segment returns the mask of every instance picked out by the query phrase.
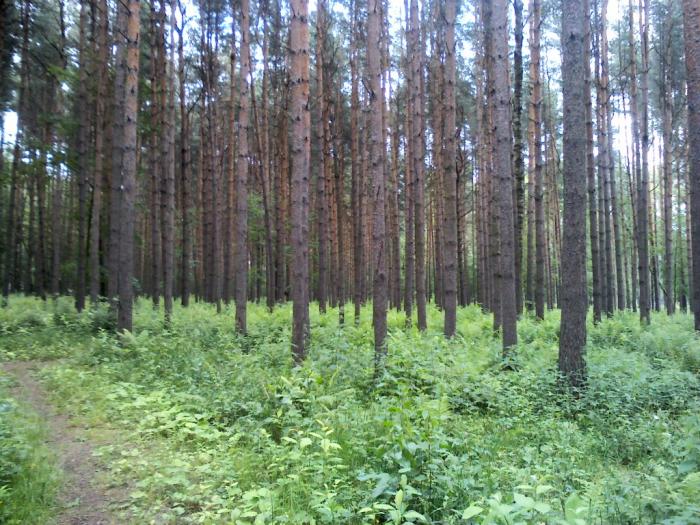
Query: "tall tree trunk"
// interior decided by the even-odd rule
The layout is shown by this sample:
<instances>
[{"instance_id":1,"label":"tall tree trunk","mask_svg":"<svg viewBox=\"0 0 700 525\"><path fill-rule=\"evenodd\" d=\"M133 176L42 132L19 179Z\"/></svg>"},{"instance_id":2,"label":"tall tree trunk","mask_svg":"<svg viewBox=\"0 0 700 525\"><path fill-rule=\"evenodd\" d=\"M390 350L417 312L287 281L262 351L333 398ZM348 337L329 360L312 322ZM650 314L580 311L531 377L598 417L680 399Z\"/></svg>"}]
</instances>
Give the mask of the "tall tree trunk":
<instances>
[{"instance_id":1,"label":"tall tree trunk","mask_svg":"<svg viewBox=\"0 0 700 525\"><path fill-rule=\"evenodd\" d=\"M641 95L641 121L638 134L640 138L641 148L637 169L638 176L637 183L637 239L639 278L639 301L640 319L643 324L648 324L650 320L650 294L648 240L648 188L649 166L648 158L649 142L648 117L648 73L649 67L648 52L649 48L648 37L648 0L640 0L640 24L642 58L639 88ZM636 60L634 56L634 46L630 46L633 54L631 61L632 101L631 100L633 114L638 111L638 103L636 95ZM633 14L632 7L630 4L630 38L633 39Z\"/></svg>"},{"instance_id":2,"label":"tall tree trunk","mask_svg":"<svg viewBox=\"0 0 700 525\"><path fill-rule=\"evenodd\" d=\"M577 0L562 0L562 31L561 35L564 120L563 150L564 198L563 251L566 255L561 262L562 287L561 292L561 319L558 368L574 388L585 385L586 373L583 351L586 341L587 292L586 287L586 224L585 213L586 191L586 136L581 126L585 119L585 99L584 42L586 14L582 3Z\"/></svg>"},{"instance_id":3,"label":"tall tree trunk","mask_svg":"<svg viewBox=\"0 0 700 525\"><path fill-rule=\"evenodd\" d=\"M594 323L600 322L602 309L602 293L599 234L598 229L598 203L596 193L596 185L593 140L593 115L590 84L591 80L590 57L592 30L590 16L590 2L586 0L584 6L586 14L586 31L584 39L584 52L585 56L584 67L586 87L585 91L587 139L587 184L589 219L589 231L591 250L592 282Z\"/></svg>"},{"instance_id":4,"label":"tall tree trunk","mask_svg":"<svg viewBox=\"0 0 700 525\"><path fill-rule=\"evenodd\" d=\"M310 142L311 127L309 108L309 50L308 5L306 0L290 0L291 17L290 28L291 80L292 109L291 114L293 124L292 135L292 154L293 158L291 202L292 244L291 289L293 308L292 351L296 364L304 360L309 334L308 242L309 200Z\"/></svg>"},{"instance_id":5,"label":"tall tree trunk","mask_svg":"<svg viewBox=\"0 0 700 525\"><path fill-rule=\"evenodd\" d=\"M525 189L522 132L522 118L523 62L522 56L523 40L523 0L513 0L514 16L515 20L514 31L515 40L514 57L513 128L514 143L513 148L513 172L515 183L515 215L514 219L515 229L515 270L516 292L516 310L519 315L523 309L523 299L521 282L523 247L523 230L525 207Z\"/></svg>"},{"instance_id":6,"label":"tall tree trunk","mask_svg":"<svg viewBox=\"0 0 700 525\"><path fill-rule=\"evenodd\" d=\"M174 262L175 252L174 230L175 226L175 100L174 87L175 83L174 66L175 1L171 0L161 0L163 32L165 35L165 7L166 1L170 2L170 41L169 45L170 55L169 57L163 45L163 58L167 63L167 68L165 74L166 98L165 117L164 122L165 146L163 150L164 185L163 220L163 272L164 286L163 290L164 302L164 315L165 325L169 326L171 322L173 307Z\"/></svg>"},{"instance_id":7,"label":"tall tree trunk","mask_svg":"<svg viewBox=\"0 0 700 525\"><path fill-rule=\"evenodd\" d=\"M667 314L671 315L675 313L674 274L673 239L673 179L672 162L673 146L672 142L673 132L673 97L671 72L672 52L671 42L672 16L670 10L664 23L665 32L663 36L662 73L662 95L660 95L662 107L663 161L663 200L664 234L664 302Z\"/></svg>"},{"instance_id":8,"label":"tall tree trunk","mask_svg":"<svg viewBox=\"0 0 700 525\"><path fill-rule=\"evenodd\" d=\"M413 115L412 123L413 133L411 150L413 155L412 164L413 180L414 220L415 248L415 270L416 304L419 330L425 330L427 326L426 306L425 237L425 212L423 171L424 173L423 87L422 46L420 35L418 0L410 0L410 14L411 26L408 38L409 53L411 57L412 80L411 91L411 104Z\"/></svg>"},{"instance_id":9,"label":"tall tree trunk","mask_svg":"<svg viewBox=\"0 0 700 525\"><path fill-rule=\"evenodd\" d=\"M404 309L406 316L406 326L410 327L412 323L414 296L415 262L415 254L414 213L415 209L414 196L413 154L412 150L413 138L413 119L412 99L407 88L405 101L404 152L404 186L405 190L404 203L405 232L404 301ZM411 63L408 54L404 57L404 63L406 83L408 88L413 84ZM405 10L405 27L406 32L410 31L408 0L404 0Z\"/></svg>"},{"instance_id":10,"label":"tall tree trunk","mask_svg":"<svg viewBox=\"0 0 700 525\"><path fill-rule=\"evenodd\" d=\"M385 229L385 205L384 146L382 128L382 107L384 97L381 82L382 73L380 56L381 42L382 8L379 0L368 0L367 39L367 67L370 109L370 139L369 143L370 163L370 175L372 179L373 211L372 237L373 259L373 314L375 357L375 374L377 373L386 350L388 283L386 271L387 247Z\"/></svg>"},{"instance_id":11,"label":"tall tree trunk","mask_svg":"<svg viewBox=\"0 0 700 525\"><path fill-rule=\"evenodd\" d=\"M455 95L456 69L455 25L456 13L456 0L446 0L444 7L445 33L445 49L444 82L443 86L444 100L443 116L445 131L445 146L443 152L443 183L445 214L445 222L444 235L445 240L444 267L444 332L447 337L454 336L456 328L457 286L457 260L458 240L456 150L456 118Z\"/></svg>"},{"instance_id":12,"label":"tall tree trunk","mask_svg":"<svg viewBox=\"0 0 700 525\"><path fill-rule=\"evenodd\" d=\"M683 0L685 51L686 74L687 79L688 119L688 150L689 166L688 175L690 182L692 255L693 263L700 261L700 4L695 0ZM692 270L692 284L693 298L692 303L695 330L700 332L700 269L697 264L693 264Z\"/></svg>"},{"instance_id":13,"label":"tall tree trunk","mask_svg":"<svg viewBox=\"0 0 700 525\"><path fill-rule=\"evenodd\" d=\"M122 227L121 210L123 171L125 115L125 86L127 70L127 52L126 27L130 4L121 1L117 6L117 15L113 33L113 43L115 47L115 67L112 114L113 127L112 132L112 160L110 186L109 232L108 269L108 296L116 327L118 319L119 301L120 242Z\"/></svg>"},{"instance_id":14,"label":"tall tree trunk","mask_svg":"<svg viewBox=\"0 0 700 525\"><path fill-rule=\"evenodd\" d=\"M363 219L362 196L363 178L362 159L360 153L360 131L359 118L360 104L358 84L359 80L358 63L359 59L357 46L359 38L358 4L360 0L354 0L352 5L353 17L350 59L351 77L351 183L353 218L353 262L354 270L353 287L354 319L355 325L359 324L361 308L363 297L363 231Z\"/></svg>"},{"instance_id":15,"label":"tall tree trunk","mask_svg":"<svg viewBox=\"0 0 700 525\"><path fill-rule=\"evenodd\" d=\"M231 77L230 88L230 100L228 148L228 165L226 173L225 190L225 217L223 266L224 278L222 294L225 303L229 304L234 291L236 276L233 251L235 247L236 209L235 195L236 177L236 132L236 113L237 105L236 100L239 88L235 80L236 74L235 17L232 16L231 33L230 73Z\"/></svg>"},{"instance_id":16,"label":"tall tree trunk","mask_svg":"<svg viewBox=\"0 0 700 525\"><path fill-rule=\"evenodd\" d=\"M162 263L162 233L161 229L162 201L161 188L164 184L162 174L164 158L161 149L165 141L163 137L164 90L166 89L164 75L164 30L162 26L164 13L156 13L155 0L151 0L150 28L151 42L151 101L150 141L148 150L150 178L150 227L151 296L154 309L158 309L161 295Z\"/></svg>"},{"instance_id":17,"label":"tall tree trunk","mask_svg":"<svg viewBox=\"0 0 700 525\"><path fill-rule=\"evenodd\" d=\"M497 199L499 211L500 259L498 291L501 298L501 314L504 354L517 343L517 327L515 264L515 238L513 206L513 186L511 156L511 114L508 72L507 3L503 0L493 0L491 19L491 30L493 61L494 132L495 148L494 168L498 176Z\"/></svg>"},{"instance_id":18,"label":"tall tree trunk","mask_svg":"<svg viewBox=\"0 0 700 525\"><path fill-rule=\"evenodd\" d=\"M101 231L102 193L102 180L104 168L104 156L105 100L107 92L109 50L108 45L108 24L109 12L106 0L96 0L96 9L98 13L97 29L95 71L97 91L96 95L95 122L95 154L93 184L93 197L90 226L90 251L89 255L90 277L90 297L92 308L96 307L100 296L101 278L100 253Z\"/></svg>"},{"instance_id":19,"label":"tall tree trunk","mask_svg":"<svg viewBox=\"0 0 700 525\"><path fill-rule=\"evenodd\" d=\"M117 56L123 57L123 62L117 64L123 71L122 81L117 80L115 84L115 96L124 101L118 105L124 110L121 118L123 125L120 161L116 164L120 176L116 177L116 190L118 211L116 219L120 224L117 230L119 239L114 244L117 248L118 261L117 270L118 295L117 328L121 331L132 331L133 276L134 230L137 154L136 150L137 134L139 51L140 9L140 0L129 0L118 5L121 12L117 29L124 37L118 41Z\"/></svg>"},{"instance_id":20,"label":"tall tree trunk","mask_svg":"<svg viewBox=\"0 0 700 525\"><path fill-rule=\"evenodd\" d=\"M240 333L245 334L247 330L246 308L247 301L248 267L247 227L248 205L247 179L250 159L248 145L250 90L249 82L250 68L250 59L249 44L250 40L249 21L249 0L241 0L241 32L240 55L240 74L238 144L238 153L236 195L236 212L237 216L235 264L236 270L235 300L236 308L236 330Z\"/></svg>"},{"instance_id":21,"label":"tall tree trunk","mask_svg":"<svg viewBox=\"0 0 700 525\"><path fill-rule=\"evenodd\" d=\"M535 287L536 246L535 233L536 212L535 208L536 182L538 174L541 178L542 164L541 125L541 107L542 101L540 67L540 44L541 4L540 0L531 0L529 7L530 18L529 37L530 62L529 69L529 82L531 87L528 114L529 119L528 130L528 196L526 245L527 249L526 272L526 303L529 310L535 306L535 294L544 292ZM540 296L541 310L539 314L544 315L544 299Z\"/></svg>"},{"instance_id":22,"label":"tall tree trunk","mask_svg":"<svg viewBox=\"0 0 700 525\"><path fill-rule=\"evenodd\" d=\"M189 306L189 299L191 287L191 278L193 262L193 233L191 224L194 212L192 198L191 163L189 116L186 99L185 77L184 41L186 18L186 8L182 0L177 0L181 16L181 25L178 29L178 73L180 116L180 171L182 202L182 253L180 274L181 284L181 304L185 307Z\"/></svg>"},{"instance_id":23,"label":"tall tree trunk","mask_svg":"<svg viewBox=\"0 0 700 525\"><path fill-rule=\"evenodd\" d=\"M328 272L327 265L328 237L326 185L326 174L327 150L324 132L325 126L323 115L325 111L324 104L323 53L324 31L324 16L325 8L323 0L318 3L316 27L316 54L317 94L316 99L319 105L319 117L317 123L317 139L319 146L319 160L317 169L316 186L317 195L316 197L318 228L318 285L317 294L320 313L325 313L326 309Z\"/></svg>"},{"instance_id":24,"label":"tall tree trunk","mask_svg":"<svg viewBox=\"0 0 700 525\"><path fill-rule=\"evenodd\" d=\"M87 153L89 130L88 111L80 111L78 134L78 177L79 199L78 224L78 245L76 267L76 276L75 307L80 313L85 307L86 281L86 259L85 255L86 241L85 230L87 223L87 205L88 151ZM87 100L88 53L87 48L87 9L86 0L81 0L80 4L79 27L79 70L78 105Z\"/></svg>"}]
</instances>

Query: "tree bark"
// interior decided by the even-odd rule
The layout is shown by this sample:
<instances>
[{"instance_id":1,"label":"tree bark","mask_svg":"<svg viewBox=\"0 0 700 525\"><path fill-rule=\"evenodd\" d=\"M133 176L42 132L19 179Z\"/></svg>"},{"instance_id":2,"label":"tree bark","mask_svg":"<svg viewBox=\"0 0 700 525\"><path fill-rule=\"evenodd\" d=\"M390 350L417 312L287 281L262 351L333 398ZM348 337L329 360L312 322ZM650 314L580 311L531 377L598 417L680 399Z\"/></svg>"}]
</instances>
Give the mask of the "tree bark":
<instances>
[{"instance_id":1,"label":"tree bark","mask_svg":"<svg viewBox=\"0 0 700 525\"><path fill-rule=\"evenodd\" d=\"M115 83L115 96L122 99L123 138L121 142L121 162L119 162L120 176L117 183L118 211L117 219L120 223L118 230L118 240L115 244L118 250L118 263L117 272L118 294L117 327L119 331L132 331L132 326L134 229L137 155L136 146L137 138L138 90L139 55L140 0L129 0L125 3L121 3L119 9L123 11L121 18L122 25L118 25L117 30L124 35L123 40L118 40L118 49L123 46L123 51L117 55L123 57L123 63L118 65L123 70L123 83Z\"/></svg>"},{"instance_id":2,"label":"tree bark","mask_svg":"<svg viewBox=\"0 0 700 525\"><path fill-rule=\"evenodd\" d=\"M499 212L500 260L498 291L501 299L501 315L504 356L508 353L509 349L517 344L517 312L516 308L515 251L513 200L513 186L511 156L511 117L510 94L508 75L507 3L503 0L494 0L491 18L491 31L493 59L494 135L495 142L494 155L494 167L498 177L497 200Z\"/></svg>"},{"instance_id":3,"label":"tree bark","mask_svg":"<svg viewBox=\"0 0 700 525\"><path fill-rule=\"evenodd\" d=\"M236 330L244 335L247 331L247 318L248 252L247 242L248 230L247 224L248 214L248 199L247 182L250 158L248 144L249 122L250 87L248 78L250 74L250 59L249 44L250 40L249 19L249 0L241 0L240 80L238 125L238 155L236 189L236 247L235 258L236 278L235 282Z\"/></svg>"},{"instance_id":4,"label":"tree bark","mask_svg":"<svg viewBox=\"0 0 700 525\"><path fill-rule=\"evenodd\" d=\"M292 352L296 364L301 363L306 355L306 348L309 336L308 248L310 141L311 126L309 108L309 50L308 5L307 0L290 0L291 19L290 23L291 85L292 106L291 115L293 124L292 135L292 158L293 156L291 203L291 238L292 246L291 291L293 306Z\"/></svg>"},{"instance_id":5,"label":"tree bark","mask_svg":"<svg viewBox=\"0 0 700 525\"><path fill-rule=\"evenodd\" d=\"M689 165L688 176L690 181L692 254L693 262L700 261L700 3L696 0L683 0L686 75L687 79L688 120L688 153ZM692 286L693 296L692 305L695 330L700 332L700 268L696 268L697 264L693 264L692 271Z\"/></svg>"},{"instance_id":6,"label":"tree bark","mask_svg":"<svg viewBox=\"0 0 700 525\"><path fill-rule=\"evenodd\" d=\"M377 374L386 351L388 285L386 270L387 249L385 226L385 200L384 147L382 127L382 107L384 98L381 79L382 75L380 58L382 11L379 0L368 0L367 39L367 67L370 109L369 151L370 155L370 175L372 180L373 210L372 238L373 260L373 315L375 358L375 374Z\"/></svg>"},{"instance_id":7,"label":"tree bark","mask_svg":"<svg viewBox=\"0 0 700 525\"><path fill-rule=\"evenodd\" d=\"M586 322L587 302L586 279L586 226L585 213L586 191L586 136L580 124L585 121L585 102L584 41L586 16L583 4L577 0L562 0L562 30L561 37L562 59L562 84L564 111L563 161L564 188L564 214L562 250L566 255L561 262L562 287L561 292L561 319L558 366L560 371L567 379L570 385L576 388L582 387L586 379L586 371L583 353L586 342Z\"/></svg>"},{"instance_id":8,"label":"tree bark","mask_svg":"<svg viewBox=\"0 0 700 525\"><path fill-rule=\"evenodd\" d=\"M414 219L415 251L415 270L416 305L418 320L418 327L421 331L427 329L426 302L425 242L425 213L423 172L424 172L423 88L422 83L423 70L422 63L422 45L420 41L420 31L418 7L418 0L410 0L410 13L411 27L408 36L408 43L412 69L411 104L413 115L412 123L413 133L411 150L413 155L412 163L413 181Z\"/></svg>"}]
</instances>

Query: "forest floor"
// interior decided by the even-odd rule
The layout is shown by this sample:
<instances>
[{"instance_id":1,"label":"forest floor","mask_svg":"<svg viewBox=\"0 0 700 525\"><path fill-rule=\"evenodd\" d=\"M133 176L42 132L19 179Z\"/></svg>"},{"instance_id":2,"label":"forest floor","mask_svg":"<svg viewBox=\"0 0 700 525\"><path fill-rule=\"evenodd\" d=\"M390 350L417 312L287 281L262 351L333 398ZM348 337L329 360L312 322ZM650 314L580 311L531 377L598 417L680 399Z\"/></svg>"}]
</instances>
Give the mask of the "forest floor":
<instances>
[{"instance_id":1,"label":"forest floor","mask_svg":"<svg viewBox=\"0 0 700 525\"><path fill-rule=\"evenodd\" d=\"M320 315L317 305L311 306L311 345L304 366L291 366L291 306L282 304L269 313L265 305L248 303L248 335L236 334L232 305L217 315L212 305L197 303L175 309L171 326L163 327L163 312L143 298L135 304L134 333L115 335L105 308L76 313L70 297L48 302L14 295L0 313L0 517L2 525L90 524L229 525L377 525L381 524L500 525L508 523L574 525L700 524L700 343L689 314L653 314L651 326L641 326L636 312L622 312L588 327L586 391L577 397L567 390L557 372L559 311L549 311L542 322L526 312L518 324L519 343L505 364L499 337L492 331L492 317L475 305L458 309L457 336L447 341L441 333L443 314L433 304L428 307L428 331L406 328L405 314L392 310L388 317L388 351L382 372L375 378L370 306L362 309L360 321L339 325L337 308Z\"/></svg>"},{"instance_id":2,"label":"forest floor","mask_svg":"<svg viewBox=\"0 0 700 525\"><path fill-rule=\"evenodd\" d=\"M96 438L97 434L63 412L59 412L51 402L43 384L36 377L36 373L45 367L56 363L53 361L45 362L35 360L6 362L2 364L3 369L13 378L14 385L10 389L10 395L20 403L25 405L38 414L46 428L47 445L54 454L62 483L57 499L57 506L52 522L58 525L111 525L119 523L111 512L110 507L124 501L126 492L121 488L107 488L101 477L104 473L104 469L94 455L95 449L111 441L112 437L109 432L102 431L100 437Z\"/></svg>"}]
</instances>

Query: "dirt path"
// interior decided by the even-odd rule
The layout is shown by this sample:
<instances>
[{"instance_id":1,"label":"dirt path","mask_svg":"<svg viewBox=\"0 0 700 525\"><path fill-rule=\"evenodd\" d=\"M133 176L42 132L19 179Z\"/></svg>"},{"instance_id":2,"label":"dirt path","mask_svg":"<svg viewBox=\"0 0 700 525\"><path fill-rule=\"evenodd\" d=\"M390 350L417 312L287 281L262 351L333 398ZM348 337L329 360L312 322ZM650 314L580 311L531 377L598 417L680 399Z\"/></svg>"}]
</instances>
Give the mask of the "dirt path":
<instances>
[{"instance_id":1,"label":"dirt path","mask_svg":"<svg viewBox=\"0 0 700 525\"><path fill-rule=\"evenodd\" d=\"M17 385L12 390L12 395L19 401L27 404L43 418L48 430L48 446L56 455L64 476L59 496L60 507L55 521L56 525L115 525L120 523L110 511L110 504L124 501L124 495L117 489L107 489L95 481L102 469L93 455L94 447L104 444L89 441L85 428L78 427L71 418L58 412L50 402L43 386L34 376L35 372L50 363L37 361L3 363L2 367L16 379Z\"/></svg>"}]
</instances>

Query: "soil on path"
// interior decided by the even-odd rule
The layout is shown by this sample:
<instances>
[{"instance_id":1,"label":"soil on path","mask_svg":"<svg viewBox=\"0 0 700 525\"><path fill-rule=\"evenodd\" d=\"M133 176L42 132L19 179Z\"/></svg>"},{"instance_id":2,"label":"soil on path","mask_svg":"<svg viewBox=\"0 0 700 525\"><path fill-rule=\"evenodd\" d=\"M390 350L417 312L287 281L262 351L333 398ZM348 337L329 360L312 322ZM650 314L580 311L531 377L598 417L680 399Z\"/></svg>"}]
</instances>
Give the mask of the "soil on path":
<instances>
[{"instance_id":1,"label":"soil on path","mask_svg":"<svg viewBox=\"0 0 700 525\"><path fill-rule=\"evenodd\" d=\"M120 523L110 510L110 505L123 503L125 498L122 490L103 487L96 479L103 470L93 455L94 448L106 443L98 443L90 440L84 427L80 427L69 416L59 413L49 401L47 393L43 386L34 376L35 372L50 363L40 361L4 362L1 367L15 378L17 384L12 390L12 395L19 401L27 404L44 419L48 432L47 444L57 457L59 466L63 473L63 485L59 492L59 507L55 520L55 525L116 525Z\"/></svg>"}]
</instances>

